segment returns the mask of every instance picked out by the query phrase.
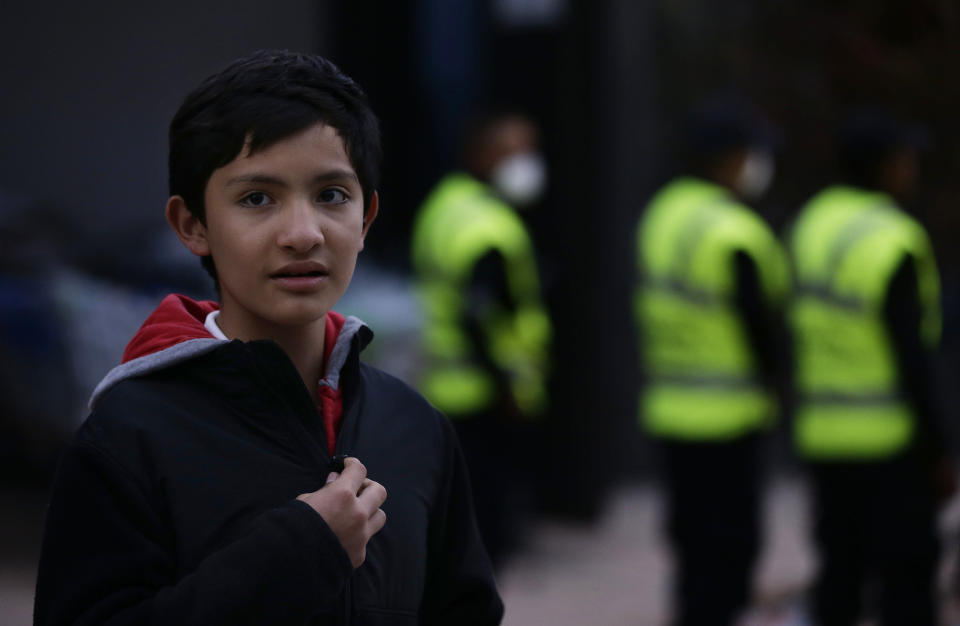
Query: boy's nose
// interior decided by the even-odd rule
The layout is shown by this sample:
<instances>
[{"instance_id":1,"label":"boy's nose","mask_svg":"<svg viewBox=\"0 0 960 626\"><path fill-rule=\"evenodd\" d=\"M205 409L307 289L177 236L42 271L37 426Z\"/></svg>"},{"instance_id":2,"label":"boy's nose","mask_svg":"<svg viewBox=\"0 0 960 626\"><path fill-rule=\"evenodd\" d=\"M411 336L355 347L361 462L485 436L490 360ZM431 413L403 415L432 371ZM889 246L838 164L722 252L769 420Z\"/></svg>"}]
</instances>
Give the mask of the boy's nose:
<instances>
[{"instance_id":1,"label":"boy's nose","mask_svg":"<svg viewBox=\"0 0 960 626\"><path fill-rule=\"evenodd\" d=\"M307 252L322 244L324 239L320 216L311 203L301 201L293 204L285 211L278 237L278 244L282 247L298 252Z\"/></svg>"}]
</instances>

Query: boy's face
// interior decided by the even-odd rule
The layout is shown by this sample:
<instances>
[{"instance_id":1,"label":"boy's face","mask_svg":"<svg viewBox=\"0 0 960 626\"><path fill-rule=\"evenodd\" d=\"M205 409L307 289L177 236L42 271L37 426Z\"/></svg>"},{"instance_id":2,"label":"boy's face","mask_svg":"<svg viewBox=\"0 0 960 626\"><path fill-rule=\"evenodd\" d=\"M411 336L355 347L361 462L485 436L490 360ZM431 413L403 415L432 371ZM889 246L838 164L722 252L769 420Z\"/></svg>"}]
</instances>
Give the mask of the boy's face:
<instances>
[{"instance_id":1,"label":"boy's face","mask_svg":"<svg viewBox=\"0 0 960 626\"><path fill-rule=\"evenodd\" d=\"M347 156L343 142L332 127L319 123L250 155L247 147L231 162L213 172L205 188L206 226L197 224L198 248L185 241L195 254L211 254L216 265L221 291L221 324L229 335L246 339L264 338L321 320L343 295L352 277L358 253L362 250L364 238L378 208L375 194L365 221L361 186Z\"/></svg>"}]
</instances>

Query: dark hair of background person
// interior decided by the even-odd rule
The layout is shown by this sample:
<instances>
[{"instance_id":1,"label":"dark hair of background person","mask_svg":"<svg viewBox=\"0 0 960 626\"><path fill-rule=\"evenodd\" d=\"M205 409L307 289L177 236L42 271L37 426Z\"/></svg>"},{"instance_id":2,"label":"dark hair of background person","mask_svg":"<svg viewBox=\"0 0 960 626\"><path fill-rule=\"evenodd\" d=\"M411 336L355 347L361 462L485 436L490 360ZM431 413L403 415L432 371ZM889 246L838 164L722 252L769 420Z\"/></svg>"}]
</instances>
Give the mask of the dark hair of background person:
<instances>
[{"instance_id":1,"label":"dark hair of background person","mask_svg":"<svg viewBox=\"0 0 960 626\"><path fill-rule=\"evenodd\" d=\"M691 174L709 177L718 165L732 153L756 147L774 151L780 147L781 140L779 132L759 108L746 98L735 93L718 92L707 96L688 111L685 121L681 149L686 168Z\"/></svg>"},{"instance_id":2,"label":"dark hair of background person","mask_svg":"<svg viewBox=\"0 0 960 626\"><path fill-rule=\"evenodd\" d=\"M490 170L495 164L500 152L509 146L502 133L507 126L514 125L512 128L520 127L531 134L534 141L538 139L539 128L531 115L517 107L504 104L493 104L485 108L473 111L464 122L459 130L458 144L459 152L459 165L482 181L489 182Z\"/></svg>"},{"instance_id":3,"label":"dark hair of background person","mask_svg":"<svg viewBox=\"0 0 960 626\"><path fill-rule=\"evenodd\" d=\"M378 183L381 152L379 124L362 89L335 65L324 57L281 50L262 50L237 60L218 73L211 75L187 96L172 120L169 132L169 194L182 196L189 211L205 224L204 192L207 182L214 171L230 162L239 155L248 141L251 155L320 122L334 128L342 140L363 192L365 212ZM206 255L201 262L219 288L215 266L211 257Z\"/></svg>"},{"instance_id":4,"label":"dark hair of background person","mask_svg":"<svg viewBox=\"0 0 960 626\"><path fill-rule=\"evenodd\" d=\"M926 151L932 142L925 127L900 120L889 111L880 107L861 107L848 112L843 119L838 132L838 158L839 174L842 182L870 189L884 189L891 182L885 180L891 160L904 151Z\"/></svg>"}]
</instances>

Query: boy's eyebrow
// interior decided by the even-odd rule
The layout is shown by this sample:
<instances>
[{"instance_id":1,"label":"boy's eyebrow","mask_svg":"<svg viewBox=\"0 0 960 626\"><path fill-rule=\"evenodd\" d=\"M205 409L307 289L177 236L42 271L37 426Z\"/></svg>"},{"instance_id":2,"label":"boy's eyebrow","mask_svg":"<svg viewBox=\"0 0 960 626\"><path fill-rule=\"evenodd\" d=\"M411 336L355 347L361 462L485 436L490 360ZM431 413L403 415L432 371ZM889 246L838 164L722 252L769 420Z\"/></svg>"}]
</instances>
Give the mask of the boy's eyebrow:
<instances>
[{"instance_id":1,"label":"boy's eyebrow","mask_svg":"<svg viewBox=\"0 0 960 626\"><path fill-rule=\"evenodd\" d=\"M334 169L318 175L314 177L314 182L326 182L334 180L352 179L353 180L359 182L358 178L355 172L351 170L341 169Z\"/></svg>"},{"instance_id":2,"label":"boy's eyebrow","mask_svg":"<svg viewBox=\"0 0 960 626\"><path fill-rule=\"evenodd\" d=\"M245 183L254 183L278 185L282 185L286 184L280 179L266 174L254 173L235 176L229 179L225 184L228 186Z\"/></svg>"},{"instance_id":3,"label":"boy's eyebrow","mask_svg":"<svg viewBox=\"0 0 960 626\"><path fill-rule=\"evenodd\" d=\"M271 184L269 185L286 186L286 181L271 175L260 173L251 173L236 176L229 179L226 183L227 186L248 183ZM346 179L350 179L358 182L358 178L355 172L345 169L333 169L314 176L313 182L326 182Z\"/></svg>"}]
</instances>

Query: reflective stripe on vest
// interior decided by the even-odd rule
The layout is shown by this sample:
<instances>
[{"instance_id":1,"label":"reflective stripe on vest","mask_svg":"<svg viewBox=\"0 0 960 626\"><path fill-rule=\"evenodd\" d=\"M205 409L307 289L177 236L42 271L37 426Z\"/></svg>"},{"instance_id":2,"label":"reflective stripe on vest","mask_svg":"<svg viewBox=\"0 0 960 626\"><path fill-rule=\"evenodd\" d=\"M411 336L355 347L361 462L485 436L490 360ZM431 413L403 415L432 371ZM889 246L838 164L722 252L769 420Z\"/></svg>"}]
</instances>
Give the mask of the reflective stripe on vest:
<instances>
[{"instance_id":1,"label":"reflective stripe on vest","mask_svg":"<svg viewBox=\"0 0 960 626\"><path fill-rule=\"evenodd\" d=\"M479 182L463 174L453 174L444 179L427 199L415 221L412 248L413 262L417 277L419 297L426 317L424 335L426 363L419 382L420 391L438 408L452 418L488 409L498 403L496 382L491 373L477 362L472 342L462 324L466 311L465 293L475 265L488 252L495 250L504 258L507 285L516 306L516 311L503 311L482 322L487 351L498 368L508 376L513 399L525 415L536 416L546 405L545 379L551 330L549 320L540 299L540 289L532 243L520 218Z\"/></svg>"},{"instance_id":2,"label":"reflective stripe on vest","mask_svg":"<svg viewBox=\"0 0 960 626\"><path fill-rule=\"evenodd\" d=\"M899 394L900 373L882 310L892 276L908 255L915 263L922 316L921 336L930 347L937 343L940 331L939 280L930 243L921 225L897 208L888 196L838 185L822 191L805 205L793 229L790 244L798 286L789 315L795 339L795 383L799 398L793 434L800 455L813 459L881 459L903 450L913 438L914 418L910 405Z\"/></svg>"},{"instance_id":3,"label":"reflective stripe on vest","mask_svg":"<svg viewBox=\"0 0 960 626\"><path fill-rule=\"evenodd\" d=\"M763 295L772 307L783 300L790 281L784 253L769 227L756 214L736 203L726 191L715 185L692 178L680 178L667 185L650 201L638 229L636 247L640 282L634 295L634 313L640 329L640 347L647 379L640 396L641 423L654 435L689 440L716 440L732 438L769 423L775 415L775 400L760 382L755 359L741 316L735 305L734 253L743 251L755 262Z\"/></svg>"}]
</instances>

